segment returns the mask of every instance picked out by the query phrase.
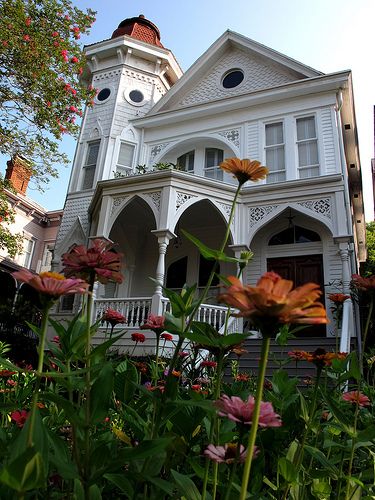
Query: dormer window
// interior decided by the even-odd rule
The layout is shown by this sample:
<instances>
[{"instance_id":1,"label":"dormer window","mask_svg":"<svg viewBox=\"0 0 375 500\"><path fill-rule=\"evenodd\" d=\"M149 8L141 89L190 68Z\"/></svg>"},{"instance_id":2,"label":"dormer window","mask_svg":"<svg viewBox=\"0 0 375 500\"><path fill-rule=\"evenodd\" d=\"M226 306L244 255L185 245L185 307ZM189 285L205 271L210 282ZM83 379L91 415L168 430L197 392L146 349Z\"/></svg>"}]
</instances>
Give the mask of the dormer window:
<instances>
[{"instance_id":1,"label":"dormer window","mask_svg":"<svg viewBox=\"0 0 375 500\"><path fill-rule=\"evenodd\" d=\"M132 171L133 165L135 146L129 143L121 142L119 152L118 159L116 167L116 172L117 176L127 176Z\"/></svg>"},{"instance_id":2,"label":"dormer window","mask_svg":"<svg viewBox=\"0 0 375 500\"><path fill-rule=\"evenodd\" d=\"M204 171L206 177L213 179L219 180L223 180L223 170L219 166L220 163L223 162L223 158L224 154L222 149L212 148L205 148L205 167Z\"/></svg>"},{"instance_id":3,"label":"dormer window","mask_svg":"<svg viewBox=\"0 0 375 500\"><path fill-rule=\"evenodd\" d=\"M194 170L194 162L195 152L191 151L177 158L177 165L179 169L187 172L193 172Z\"/></svg>"}]
</instances>

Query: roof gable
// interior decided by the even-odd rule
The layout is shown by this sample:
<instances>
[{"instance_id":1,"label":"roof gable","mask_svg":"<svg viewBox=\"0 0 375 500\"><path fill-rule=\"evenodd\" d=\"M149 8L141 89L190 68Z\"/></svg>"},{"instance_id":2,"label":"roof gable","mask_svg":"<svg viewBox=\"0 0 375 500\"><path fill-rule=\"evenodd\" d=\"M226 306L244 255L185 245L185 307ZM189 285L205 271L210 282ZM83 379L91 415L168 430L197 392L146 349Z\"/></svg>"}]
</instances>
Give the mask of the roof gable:
<instances>
[{"instance_id":1,"label":"roof gable","mask_svg":"<svg viewBox=\"0 0 375 500\"><path fill-rule=\"evenodd\" d=\"M185 108L190 106L250 93L259 90L270 88L287 83L321 75L321 73L292 59L234 32L227 31L200 57L182 77L152 109L149 114L161 111L167 111ZM232 69L241 69L245 75L242 83L236 87L229 89L224 89L221 83L224 74Z\"/></svg>"}]
</instances>

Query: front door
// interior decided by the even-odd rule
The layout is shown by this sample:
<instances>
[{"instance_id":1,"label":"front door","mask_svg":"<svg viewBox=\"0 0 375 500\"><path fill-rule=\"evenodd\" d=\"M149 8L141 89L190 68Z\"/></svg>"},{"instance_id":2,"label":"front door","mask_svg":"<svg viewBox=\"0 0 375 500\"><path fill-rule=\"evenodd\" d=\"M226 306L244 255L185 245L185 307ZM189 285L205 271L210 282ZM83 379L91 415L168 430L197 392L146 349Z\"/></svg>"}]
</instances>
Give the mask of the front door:
<instances>
[{"instance_id":1,"label":"front door","mask_svg":"<svg viewBox=\"0 0 375 500\"><path fill-rule=\"evenodd\" d=\"M317 283L320 287L322 293L324 293L324 283L323 260L322 255L318 254L319 255L308 255L289 257L271 258L267 259L267 271L273 271L280 275L282 278L292 280L295 287L311 282ZM326 329L325 325L314 325L304 329L297 333L298 336L326 336ZM323 294L321 300L323 300L324 295Z\"/></svg>"}]
</instances>

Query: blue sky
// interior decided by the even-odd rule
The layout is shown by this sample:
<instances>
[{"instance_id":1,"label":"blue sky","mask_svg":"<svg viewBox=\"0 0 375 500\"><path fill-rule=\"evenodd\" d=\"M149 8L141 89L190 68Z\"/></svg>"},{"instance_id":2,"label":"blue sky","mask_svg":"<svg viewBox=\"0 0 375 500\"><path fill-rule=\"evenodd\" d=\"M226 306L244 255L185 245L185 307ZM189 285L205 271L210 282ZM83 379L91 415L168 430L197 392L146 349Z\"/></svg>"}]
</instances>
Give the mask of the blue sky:
<instances>
[{"instance_id":1,"label":"blue sky","mask_svg":"<svg viewBox=\"0 0 375 500\"><path fill-rule=\"evenodd\" d=\"M375 103L375 76L373 26L375 15L375 4L374 0L220 0L189 0L184 2L173 0L76 0L72 2L82 9L91 8L97 12L97 18L89 37L82 37L82 43L87 44L109 38L114 30L123 19L143 14L159 27L163 45L172 50L184 71L227 29L233 30L268 46L318 70L328 73L348 69L352 70L365 198L366 220L373 220L371 168L371 159L374 155L373 107ZM49 210L63 207L70 173L70 167L60 169L60 179L51 181L49 189L43 195L30 189L27 194ZM74 139L65 138L60 148L73 160L75 145Z\"/></svg>"}]
</instances>

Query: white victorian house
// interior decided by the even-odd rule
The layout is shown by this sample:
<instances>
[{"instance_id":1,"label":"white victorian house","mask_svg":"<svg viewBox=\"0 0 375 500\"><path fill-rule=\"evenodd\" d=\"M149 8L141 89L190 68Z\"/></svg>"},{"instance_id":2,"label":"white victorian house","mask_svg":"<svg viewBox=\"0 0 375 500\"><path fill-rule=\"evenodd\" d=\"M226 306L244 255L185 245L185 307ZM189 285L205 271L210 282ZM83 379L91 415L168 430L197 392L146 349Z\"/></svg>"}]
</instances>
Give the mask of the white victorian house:
<instances>
[{"instance_id":1,"label":"white victorian house","mask_svg":"<svg viewBox=\"0 0 375 500\"><path fill-rule=\"evenodd\" d=\"M110 307L118 309L128 317L128 328L138 328L150 311L161 315L168 305L151 276L177 290L185 283L203 285L211 267L180 231L184 229L216 249L222 240L238 181L217 167L223 159L231 157L259 159L271 172L265 181L245 184L238 200L227 250L228 255L235 256L248 247L255 253L243 276L244 283L253 284L268 268L299 283L317 281L324 292L323 300L329 310L328 293L348 290L351 275L365 258L365 227L351 71L324 74L232 31L227 31L183 74L172 52L162 46L157 27L142 16L124 20L109 39L85 47L89 63L84 76L98 91L93 107L86 110L76 151L63 218L55 250L54 262L58 269L61 255L75 244L87 244L89 238L102 237L112 240L124 257L124 281L122 285L99 287L96 294L96 314ZM223 309L212 299L200 313L220 327ZM223 275L237 272L231 263L220 267ZM333 326L329 325L316 335L331 336ZM67 314L73 305L67 303L60 308L60 314ZM179 169L164 168L170 163L178 165Z\"/></svg>"}]
</instances>

